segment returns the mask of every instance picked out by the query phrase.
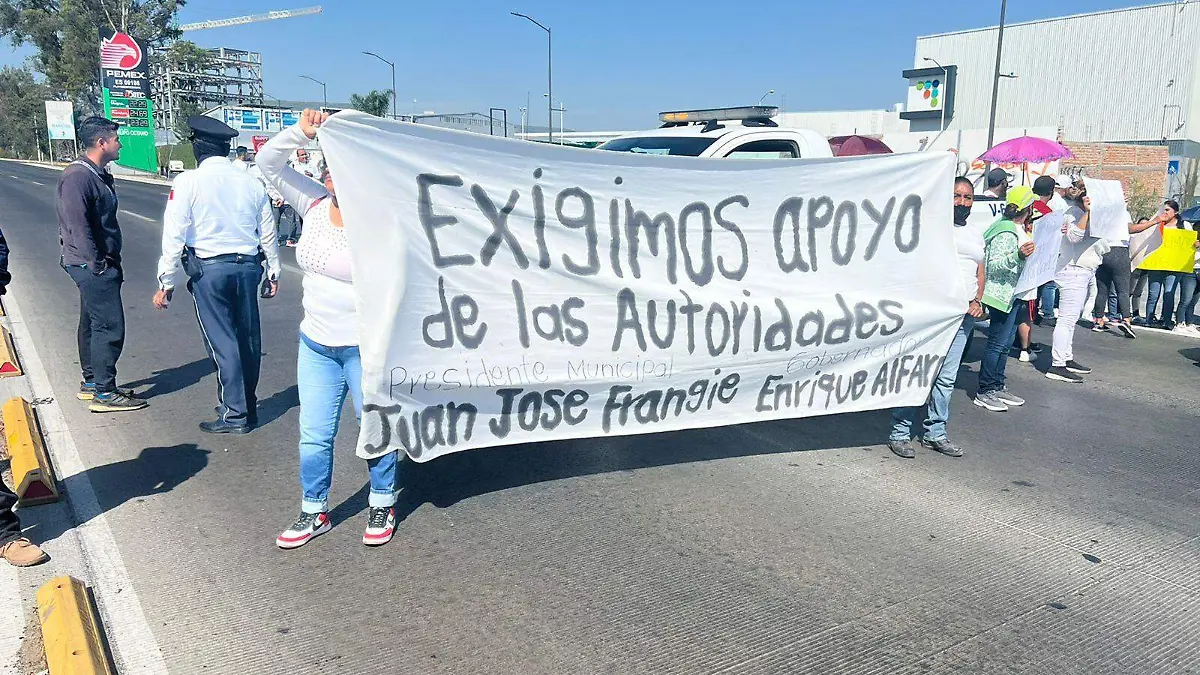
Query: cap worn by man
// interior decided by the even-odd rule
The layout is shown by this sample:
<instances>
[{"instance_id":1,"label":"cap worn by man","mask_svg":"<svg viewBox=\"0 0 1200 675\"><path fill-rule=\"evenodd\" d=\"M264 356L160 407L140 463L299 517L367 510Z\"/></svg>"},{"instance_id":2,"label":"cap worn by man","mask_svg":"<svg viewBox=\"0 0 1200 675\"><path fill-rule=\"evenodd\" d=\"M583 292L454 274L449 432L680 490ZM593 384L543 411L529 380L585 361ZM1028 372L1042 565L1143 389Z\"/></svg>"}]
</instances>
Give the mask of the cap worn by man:
<instances>
[{"instance_id":1,"label":"cap worn by man","mask_svg":"<svg viewBox=\"0 0 1200 675\"><path fill-rule=\"evenodd\" d=\"M1069 176L1064 174L1060 174L1054 178L1054 186L1059 189L1070 189L1073 185L1073 179Z\"/></svg>"},{"instance_id":2,"label":"cap worn by man","mask_svg":"<svg viewBox=\"0 0 1200 675\"><path fill-rule=\"evenodd\" d=\"M987 183L989 188L993 188L998 187L1008 182L1009 178L1007 173L1004 169L996 167L990 170L987 175Z\"/></svg>"},{"instance_id":3,"label":"cap worn by man","mask_svg":"<svg viewBox=\"0 0 1200 675\"><path fill-rule=\"evenodd\" d=\"M1056 184L1055 179L1050 176L1040 176L1034 180L1032 188L1035 195L1044 198L1048 198L1053 195Z\"/></svg>"}]
</instances>

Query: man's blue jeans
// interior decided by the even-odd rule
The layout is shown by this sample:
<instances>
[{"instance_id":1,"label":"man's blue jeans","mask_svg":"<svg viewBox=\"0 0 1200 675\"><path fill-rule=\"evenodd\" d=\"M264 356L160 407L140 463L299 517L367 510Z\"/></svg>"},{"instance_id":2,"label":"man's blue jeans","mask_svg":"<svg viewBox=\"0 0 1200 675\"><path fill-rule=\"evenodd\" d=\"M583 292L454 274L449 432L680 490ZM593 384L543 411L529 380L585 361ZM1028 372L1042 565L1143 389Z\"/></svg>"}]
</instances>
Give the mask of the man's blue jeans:
<instances>
[{"instance_id":1,"label":"man's blue jeans","mask_svg":"<svg viewBox=\"0 0 1200 675\"><path fill-rule=\"evenodd\" d=\"M946 426L950 411L950 401L969 335L974 330L975 318L967 314L960 324L935 380L927 403L924 407L920 406L892 409L892 431L889 440L898 441L906 441L912 438L912 428L921 410L925 409L924 436L927 440L941 440L947 438Z\"/></svg>"},{"instance_id":2,"label":"man's blue jeans","mask_svg":"<svg viewBox=\"0 0 1200 675\"><path fill-rule=\"evenodd\" d=\"M320 513L328 511L328 496L333 475L334 443L347 393L351 396L356 415L361 420L362 403L361 364L358 346L326 347L301 334L297 366L297 380L300 402L300 479L303 492L302 511L308 513ZM371 507L390 507L396 502L395 481L397 457L395 451L367 461L370 478L370 491L368 502Z\"/></svg>"},{"instance_id":3,"label":"man's blue jeans","mask_svg":"<svg viewBox=\"0 0 1200 675\"><path fill-rule=\"evenodd\" d=\"M1005 386L1005 372L1010 350L1016 333L1019 304L1024 304L1024 301L1014 300L1008 311L1002 311L989 306L990 323L988 330L988 338L980 368L978 394L984 394L1002 390ZM1059 320L1071 320L1068 316Z\"/></svg>"}]
</instances>

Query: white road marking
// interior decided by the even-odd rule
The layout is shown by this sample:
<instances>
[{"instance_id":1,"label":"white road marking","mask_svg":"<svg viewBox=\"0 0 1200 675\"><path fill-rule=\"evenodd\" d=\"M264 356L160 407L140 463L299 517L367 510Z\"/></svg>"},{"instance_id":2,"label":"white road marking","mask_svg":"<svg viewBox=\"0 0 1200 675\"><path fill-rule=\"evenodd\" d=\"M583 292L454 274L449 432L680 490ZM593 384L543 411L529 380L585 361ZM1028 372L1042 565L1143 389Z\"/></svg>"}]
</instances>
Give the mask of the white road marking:
<instances>
[{"instance_id":1,"label":"white road marking","mask_svg":"<svg viewBox=\"0 0 1200 675\"><path fill-rule=\"evenodd\" d=\"M145 216L131 211L125 210L121 210L120 213L138 218L145 221L150 222L156 222L155 218Z\"/></svg>"},{"instance_id":2,"label":"white road marking","mask_svg":"<svg viewBox=\"0 0 1200 675\"><path fill-rule=\"evenodd\" d=\"M10 174L9 177L13 179L20 180L20 177L13 175Z\"/></svg>"},{"instance_id":3,"label":"white road marking","mask_svg":"<svg viewBox=\"0 0 1200 675\"><path fill-rule=\"evenodd\" d=\"M24 604L21 600L20 588L16 568L0 562L0 597L5 599L0 608L0 672L4 672L5 664L13 664L17 662L16 655L20 647L24 624L23 617Z\"/></svg>"},{"instance_id":4,"label":"white road marking","mask_svg":"<svg viewBox=\"0 0 1200 675\"><path fill-rule=\"evenodd\" d=\"M37 351L29 327L24 321L17 303L10 293L4 301L20 356L34 395L49 398L50 402L37 408L46 443L61 481L77 476L68 498L77 524L75 530L82 549L82 555L119 671L125 674L161 675L168 672L162 653L147 620L94 490Z\"/></svg>"},{"instance_id":5,"label":"white road marking","mask_svg":"<svg viewBox=\"0 0 1200 675\"><path fill-rule=\"evenodd\" d=\"M28 179L29 181L30 182L36 185L40 186L44 186L47 184L41 182L30 179Z\"/></svg>"}]
</instances>

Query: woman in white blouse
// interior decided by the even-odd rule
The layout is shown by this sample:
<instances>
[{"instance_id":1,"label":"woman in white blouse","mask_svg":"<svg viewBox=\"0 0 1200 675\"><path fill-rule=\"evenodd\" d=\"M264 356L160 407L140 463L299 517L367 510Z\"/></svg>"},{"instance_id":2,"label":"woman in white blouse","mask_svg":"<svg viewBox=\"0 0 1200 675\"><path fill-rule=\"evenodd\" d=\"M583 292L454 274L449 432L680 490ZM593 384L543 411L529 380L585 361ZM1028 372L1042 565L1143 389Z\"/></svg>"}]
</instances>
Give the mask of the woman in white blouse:
<instances>
[{"instance_id":1,"label":"woman in white blouse","mask_svg":"<svg viewBox=\"0 0 1200 675\"><path fill-rule=\"evenodd\" d=\"M298 547L329 530L328 495L332 478L334 443L346 394L351 396L356 414L361 420L362 394L355 299L350 256L334 185L326 168L322 170L320 184L286 165L292 152L306 147L328 115L305 109L298 124L283 131L260 149L256 159L264 178L304 220L305 229L296 249L296 259L303 272L303 310L297 368L300 407L300 481L303 494L300 517L277 538L277 546L287 549ZM395 525L395 478L397 455L393 452L367 461L370 478L369 511L363 544L374 546L385 544L392 538Z\"/></svg>"}]
</instances>

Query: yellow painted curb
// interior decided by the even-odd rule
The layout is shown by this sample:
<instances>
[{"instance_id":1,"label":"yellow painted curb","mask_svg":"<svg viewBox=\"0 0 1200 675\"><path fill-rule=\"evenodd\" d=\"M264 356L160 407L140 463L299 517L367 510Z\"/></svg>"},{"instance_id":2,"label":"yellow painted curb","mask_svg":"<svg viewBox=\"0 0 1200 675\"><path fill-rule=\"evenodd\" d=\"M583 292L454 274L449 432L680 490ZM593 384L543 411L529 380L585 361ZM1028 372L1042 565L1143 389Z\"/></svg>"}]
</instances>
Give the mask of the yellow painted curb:
<instances>
[{"instance_id":1,"label":"yellow painted curb","mask_svg":"<svg viewBox=\"0 0 1200 675\"><path fill-rule=\"evenodd\" d=\"M23 374L16 356L16 349L10 334L6 329L0 327L0 334L2 334L2 339L0 339L0 377L12 377L19 376Z\"/></svg>"},{"instance_id":2,"label":"yellow painted curb","mask_svg":"<svg viewBox=\"0 0 1200 675\"><path fill-rule=\"evenodd\" d=\"M14 397L5 403L0 410L3 419L8 451L11 458L11 468L16 493L20 499L20 504L26 506L54 502L60 498L53 470L46 452L39 426L30 404L22 398Z\"/></svg>"},{"instance_id":3,"label":"yellow painted curb","mask_svg":"<svg viewBox=\"0 0 1200 675\"><path fill-rule=\"evenodd\" d=\"M60 576L49 581L37 591L38 610L48 667L50 675L113 675L114 671L110 665L102 641L99 621L84 583L70 576Z\"/></svg>"}]
</instances>

